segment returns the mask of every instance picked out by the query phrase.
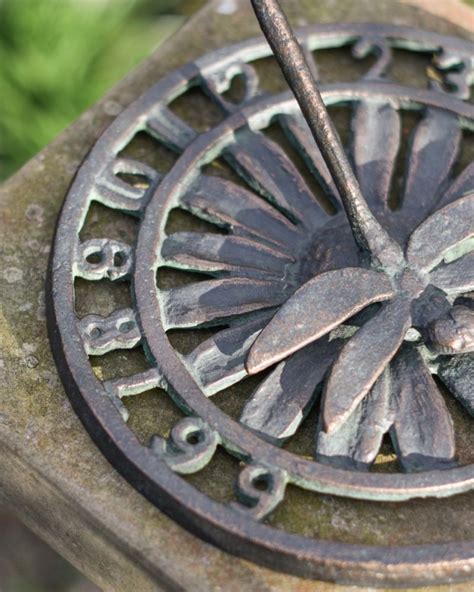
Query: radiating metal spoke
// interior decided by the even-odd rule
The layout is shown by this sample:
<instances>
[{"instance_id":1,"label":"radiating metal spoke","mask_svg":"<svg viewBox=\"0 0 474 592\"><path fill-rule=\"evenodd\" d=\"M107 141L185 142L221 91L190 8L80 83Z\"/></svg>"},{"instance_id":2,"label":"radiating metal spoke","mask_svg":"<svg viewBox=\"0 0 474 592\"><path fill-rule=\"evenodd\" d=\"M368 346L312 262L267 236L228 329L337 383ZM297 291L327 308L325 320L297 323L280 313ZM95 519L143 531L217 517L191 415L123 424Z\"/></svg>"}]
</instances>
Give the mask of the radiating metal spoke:
<instances>
[{"instance_id":1,"label":"radiating metal spoke","mask_svg":"<svg viewBox=\"0 0 474 592\"><path fill-rule=\"evenodd\" d=\"M286 17L277 0L252 0L252 4L262 29L286 79L298 102L337 186L344 204L356 241L362 250L369 255L373 264L390 269L396 268L403 262L403 253L398 244L392 240L373 215L368 206L322 98L304 51L297 40Z\"/></svg>"}]
</instances>

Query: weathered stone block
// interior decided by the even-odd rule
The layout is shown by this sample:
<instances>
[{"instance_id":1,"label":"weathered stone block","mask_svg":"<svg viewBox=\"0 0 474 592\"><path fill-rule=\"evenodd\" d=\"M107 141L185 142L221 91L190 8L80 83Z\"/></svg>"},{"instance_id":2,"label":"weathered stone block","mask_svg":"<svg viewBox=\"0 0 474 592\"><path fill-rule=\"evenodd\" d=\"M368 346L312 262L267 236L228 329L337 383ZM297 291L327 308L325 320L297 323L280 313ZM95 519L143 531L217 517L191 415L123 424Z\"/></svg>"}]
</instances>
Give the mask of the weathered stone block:
<instances>
[{"instance_id":1,"label":"weathered stone block","mask_svg":"<svg viewBox=\"0 0 474 592\"><path fill-rule=\"evenodd\" d=\"M124 481L99 452L73 412L56 373L46 333L44 304L45 274L56 218L75 172L95 140L120 111L161 76L209 50L260 33L249 5L245 0L213 0L164 45L0 189L1 217L0 257L1 262L0 369L0 501L20 516L22 520L104 590L212 590L325 591L350 589L330 584L306 581L268 570L227 554L195 538L155 508ZM351 542L386 544L409 538L431 542L473 538L473 495L467 494L447 500L437 520L432 515L440 510L428 501L419 501L375 513L370 503L335 499L328 496L310 500L306 492L292 491L293 505L280 508L272 518L272 523L298 533ZM376 21L411 25L444 33L468 36L468 32L422 10L391 0L372 1L292 0L284 3L289 16L297 26L311 22L354 21ZM154 429L155 401L150 398L137 405L132 426L143 439ZM193 477L196 487L208 487L217 498L225 499L230 489L229 483L213 478L221 471L218 464L216 473ZM400 74L406 84L417 83L420 64L413 58ZM172 422L174 410L164 402L160 410L163 422ZM331 64L322 62L324 73L331 80ZM268 85L273 84L275 70L268 70ZM339 63L335 77L351 64ZM465 584L448 588L465 591Z\"/></svg>"}]
</instances>

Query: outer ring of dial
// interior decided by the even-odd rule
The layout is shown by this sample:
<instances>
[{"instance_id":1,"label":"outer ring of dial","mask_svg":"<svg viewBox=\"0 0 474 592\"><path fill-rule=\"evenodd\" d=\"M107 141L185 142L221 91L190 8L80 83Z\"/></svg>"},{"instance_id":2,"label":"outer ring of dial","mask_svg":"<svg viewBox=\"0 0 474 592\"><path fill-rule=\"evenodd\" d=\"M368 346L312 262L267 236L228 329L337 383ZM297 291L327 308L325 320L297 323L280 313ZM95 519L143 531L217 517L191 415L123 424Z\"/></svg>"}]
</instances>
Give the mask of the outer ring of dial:
<instances>
[{"instance_id":1,"label":"outer ring of dial","mask_svg":"<svg viewBox=\"0 0 474 592\"><path fill-rule=\"evenodd\" d=\"M196 67L239 51L249 51L252 41L209 56L168 76L127 109L99 140L79 172L64 205L58 225L48 279L48 325L55 358L66 390L77 412L93 438L110 461L139 491L191 531L229 551L257 562L306 577L362 583L418 584L468 579L474 569L474 541L444 544L386 548L319 541L284 533L259 523L207 498L174 473L148 449L142 445L124 423L93 372L82 347L76 327L74 307L73 260L76 244L71 238L77 236L90 204L88 195L94 178L110 159L109 153L116 154L128 140L132 127L129 123L143 116L160 98L167 103L185 89L191 76L196 75ZM166 338L153 353L173 354L169 359L162 357L169 369L183 371L174 353L167 350L169 346ZM440 40L466 46L457 40L435 36L436 44L443 45ZM468 471L461 480L473 481L472 467L465 467ZM196 397L203 397L195 385L189 383ZM318 27L304 32L318 35ZM455 100L463 112L468 106ZM254 45L261 48L262 42L255 39Z\"/></svg>"}]
</instances>

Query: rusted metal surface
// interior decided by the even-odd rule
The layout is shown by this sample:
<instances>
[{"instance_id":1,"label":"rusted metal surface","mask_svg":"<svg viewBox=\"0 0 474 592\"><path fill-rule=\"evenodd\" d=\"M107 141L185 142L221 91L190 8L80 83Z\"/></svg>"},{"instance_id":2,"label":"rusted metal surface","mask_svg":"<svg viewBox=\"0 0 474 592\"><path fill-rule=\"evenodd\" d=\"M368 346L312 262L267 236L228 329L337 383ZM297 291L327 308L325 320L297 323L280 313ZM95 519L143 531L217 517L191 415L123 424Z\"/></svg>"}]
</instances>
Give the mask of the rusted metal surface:
<instances>
[{"instance_id":1,"label":"rusted metal surface","mask_svg":"<svg viewBox=\"0 0 474 592\"><path fill-rule=\"evenodd\" d=\"M467 579L474 568L474 542L383 548L315 540L280 531L260 522L284 499L286 485L355 498L396 501L422 496L448 496L474 488L474 466L456 466L452 422L433 375L437 374L449 391L472 415L472 322L474 199L474 171L472 163L454 178L453 169L463 130L474 129L474 106L465 101L472 78L473 48L467 42L402 27L357 24L302 28L298 33L302 53L293 38L271 33L277 55L293 46L285 71L292 85L297 85L290 58L296 55L302 68L315 50L348 45L357 57L374 50L377 59L360 81L320 86L318 93L296 95L306 104L312 135L291 92L271 96L262 92L253 62L271 53L260 38L210 54L159 82L118 118L97 143L78 173L60 217L50 271L49 327L56 359L69 396L91 434L117 469L148 498L194 532L228 550L261 563L305 576L356 582L404 584ZM149 447L140 443L126 426L127 411L120 399L147 391L156 386L167 389L176 405L189 416L177 423L168 440L157 435ZM246 462L236 483L237 500L227 505L204 496L178 475L200 471L212 458L218 447ZM426 90L403 88L390 80L391 51L394 46L431 54L446 82L457 82L451 93L440 85ZM134 307L79 319L74 307L75 278L88 282L127 282ZM81 241L80 233L92 204L98 202L118 215L137 218L140 232L135 246L108 236ZM203 133L199 133L169 108L172 101L195 86L201 89L221 108L223 122ZM150 367L140 373L101 380L93 373L88 356L143 346ZM140 131L181 155L166 176L121 152ZM407 110L419 111L398 209L390 207L389 196L400 145L400 116ZM211 396L270 366L236 422L213 403ZM322 410L315 431L314 459L297 456L278 446L293 436L322 393ZM337 212L330 214L285 150L265 134L269 125L276 122L286 132ZM325 104L351 107L353 140L349 160L331 132L319 132L325 121ZM179 354L169 340L170 329L220 328L190 352ZM385 434L390 433L403 472L386 474L369 471ZM167 230L166 223L175 208L190 212L224 233ZM206 274L207 278L165 288L158 285L164 267ZM221 158L240 178L240 182L207 174L206 166ZM245 93L233 103L225 95L236 75L244 81ZM317 73L316 64L310 63L304 75ZM258 3L264 12L276 3Z\"/></svg>"}]
</instances>

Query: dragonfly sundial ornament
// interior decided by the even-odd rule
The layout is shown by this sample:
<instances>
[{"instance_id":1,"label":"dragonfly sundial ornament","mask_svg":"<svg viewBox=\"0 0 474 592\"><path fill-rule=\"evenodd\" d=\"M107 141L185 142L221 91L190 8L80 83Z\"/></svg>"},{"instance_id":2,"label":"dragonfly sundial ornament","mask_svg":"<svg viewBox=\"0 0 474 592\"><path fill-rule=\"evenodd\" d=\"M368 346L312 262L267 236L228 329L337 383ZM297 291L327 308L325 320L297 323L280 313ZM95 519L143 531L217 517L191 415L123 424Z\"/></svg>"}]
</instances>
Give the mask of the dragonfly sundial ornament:
<instances>
[{"instance_id":1,"label":"dragonfly sundial ornament","mask_svg":"<svg viewBox=\"0 0 474 592\"><path fill-rule=\"evenodd\" d=\"M276 0L252 1L265 36L205 56L162 79L120 115L99 140L83 164L69 192L58 225L50 271L49 323L52 345L65 387L80 417L110 461L140 491L192 531L231 552L305 577L390 584L416 584L466 579L474 575L474 541L390 547L358 545L308 538L272 527L267 519L285 500L289 485L320 494L385 502L446 497L474 490L474 466L456 456L456 429L445 401L455 399L466 417L474 415L474 163L458 166L463 140L474 128L474 105L467 100L474 77L474 46L465 41L396 25L338 24L305 27L293 34ZM181 416L168 434L157 434L148 442L140 442L128 425L128 399L163 388ZM224 502L212 499L185 479L211 465L218 450L240 463L235 499ZM318 80L318 50L349 47L357 59L373 53L375 60L357 81L325 84ZM438 80L424 89L401 86L390 77L394 51L400 48L432 57ZM198 96L219 111L220 121L198 132L175 107L181 99ZM273 53L291 89L272 94L262 90L258 64ZM346 152L327 112L333 106L350 111L353 140ZM213 401L251 381L251 392L235 416ZM297 454L288 447L310 420L314 443L309 454ZM389 437L398 469L383 473L375 469L382 445ZM413 113L418 114L404 163L402 119ZM121 360L104 375L93 362L118 352ZM161 172L149 154L158 148L171 166ZM273 139L270 130L277 125L292 145ZM143 352L142 366L137 369L127 357ZM234 81L241 81L241 92L231 97ZM404 181L398 186L395 179L402 166Z\"/></svg>"}]
</instances>

